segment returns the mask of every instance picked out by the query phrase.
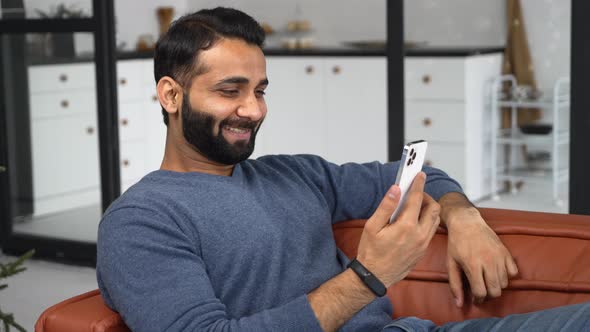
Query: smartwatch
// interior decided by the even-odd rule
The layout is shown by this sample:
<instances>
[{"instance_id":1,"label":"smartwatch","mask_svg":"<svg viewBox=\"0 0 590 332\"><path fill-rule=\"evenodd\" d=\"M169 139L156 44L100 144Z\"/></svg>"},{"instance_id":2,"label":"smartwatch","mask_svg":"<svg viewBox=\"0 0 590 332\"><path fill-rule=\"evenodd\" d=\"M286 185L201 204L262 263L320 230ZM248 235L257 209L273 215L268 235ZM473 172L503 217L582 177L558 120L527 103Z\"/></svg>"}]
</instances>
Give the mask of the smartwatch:
<instances>
[{"instance_id":1,"label":"smartwatch","mask_svg":"<svg viewBox=\"0 0 590 332\"><path fill-rule=\"evenodd\" d=\"M387 290L383 283L374 275L367 269L355 258L347 265L347 268L351 268L358 276L363 282L373 293L379 297L386 295Z\"/></svg>"}]
</instances>

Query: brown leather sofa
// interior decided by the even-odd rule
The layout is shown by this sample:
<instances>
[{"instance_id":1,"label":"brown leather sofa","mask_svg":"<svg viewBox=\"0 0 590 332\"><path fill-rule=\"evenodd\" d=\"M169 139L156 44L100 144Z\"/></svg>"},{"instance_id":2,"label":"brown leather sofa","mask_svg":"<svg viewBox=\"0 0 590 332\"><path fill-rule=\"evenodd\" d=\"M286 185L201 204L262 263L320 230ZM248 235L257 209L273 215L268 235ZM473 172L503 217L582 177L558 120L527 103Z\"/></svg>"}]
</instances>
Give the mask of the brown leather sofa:
<instances>
[{"instance_id":1,"label":"brown leather sofa","mask_svg":"<svg viewBox=\"0 0 590 332\"><path fill-rule=\"evenodd\" d=\"M500 298L489 300L479 306L468 303L461 309L454 307L449 288L445 264L446 250L446 233L441 228L433 240L426 255L406 279L389 288L388 295L394 306L394 316L416 316L440 323L478 317L503 316L513 313L522 313L564 305L590 301L590 216L565 215L492 209L481 209L482 215L505 243L515 258L519 267L519 277L511 281ZM86 331L101 332L129 331L120 316L105 306L98 291L95 290L64 301L49 308L38 319L35 329L39 332L82 332ZM355 255L364 220L354 220L334 225L334 233L338 246L350 256Z\"/></svg>"}]
</instances>

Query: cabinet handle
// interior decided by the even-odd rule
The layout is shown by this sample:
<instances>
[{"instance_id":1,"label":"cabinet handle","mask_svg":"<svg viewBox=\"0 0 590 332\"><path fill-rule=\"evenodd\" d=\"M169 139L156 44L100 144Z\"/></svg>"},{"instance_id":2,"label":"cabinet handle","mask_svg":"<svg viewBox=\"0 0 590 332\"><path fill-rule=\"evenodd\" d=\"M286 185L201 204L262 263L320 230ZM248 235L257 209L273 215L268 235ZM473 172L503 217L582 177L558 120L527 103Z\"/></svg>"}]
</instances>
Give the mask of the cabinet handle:
<instances>
[{"instance_id":1,"label":"cabinet handle","mask_svg":"<svg viewBox=\"0 0 590 332\"><path fill-rule=\"evenodd\" d=\"M425 127L427 127L431 126L432 122L433 121L429 118L424 118L422 122Z\"/></svg>"},{"instance_id":2,"label":"cabinet handle","mask_svg":"<svg viewBox=\"0 0 590 332\"><path fill-rule=\"evenodd\" d=\"M432 167L433 164L431 160L427 160L424 162L425 166Z\"/></svg>"},{"instance_id":3,"label":"cabinet handle","mask_svg":"<svg viewBox=\"0 0 590 332\"><path fill-rule=\"evenodd\" d=\"M65 100L61 101L61 107L64 108L68 108L69 106L69 102L68 100Z\"/></svg>"},{"instance_id":4,"label":"cabinet handle","mask_svg":"<svg viewBox=\"0 0 590 332\"><path fill-rule=\"evenodd\" d=\"M90 126L86 128L86 131L88 135L92 135L94 133L95 129L92 127Z\"/></svg>"},{"instance_id":5,"label":"cabinet handle","mask_svg":"<svg viewBox=\"0 0 590 332\"><path fill-rule=\"evenodd\" d=\"M66 74L62 74L59 76L59 80L62 82L66 82L68 80L68 76Z\"/></svg>"},{"instance_id":6,"label":"cabinet handle","mask_svg":"<svg viewBox=\"0 0 590 332\"><path fill-rule=\"evenodd\" d=\"M125 85L127 84L127 80L124 78L123 78L119 80L119 82L121 85Z\"/></svg>"},{"instance_id":7,"label":"cabinet handle","mask_svg":"<svg viewBox=\"0 0 590 332\"><path fill-rule=\"evenodd\" d=\"M305 70L307 74L313 74L315 70L313 66L309 65L310 66L306 66Z\"/></svg>"},{"instance_id":8,"label":"cabinet handle","mask_svg":"<svg viewBox=\"0 0 590 332\"><path fill-rule=\"evenodd\" d=\"M152 97L152 101L157 102L158 100L158 99L157 95L153 95Z\"/></svg>"},{"instance_id":9,"label":"cabinet handle","mask_svg":"<svg viewBox=\"0 0 590 332\"><path fill-rule=\"evenodd\" d=\"M122 126L127 126L129 121L127 120L129 119L123 118L121 121Z\"/></svg>"},{"instance_id":10,"label":"cabinet handle","mask_svg":"<svg viewBox=\"0 0 590 332\"><path fill-rule=\"evenodd\" d=\"M130 163L128 159L124 159L122 162L122 163L124 167L128 167Z\"/></svg>"},{"instance_id":11,"label":"cabinet handle","mask_svg":"<svg viewBox=\"0 0 590 332\"><path fill-rule=\"evenodd\" d=\"M337 75L341 73L341 67L339 66L334 66L332 70L334 74L336 74Z\"/></svg>"},{"instance_id":12,"label":"cabinet handle","mask_svg":"<svg viewBox=\"0 0 590 332\"><path fill-rule=\"evenodd\" d=\"M425 84L429 84L432 80L430 75L424 75L422 78L422 82Z\"/></svg>"}]
</instances>

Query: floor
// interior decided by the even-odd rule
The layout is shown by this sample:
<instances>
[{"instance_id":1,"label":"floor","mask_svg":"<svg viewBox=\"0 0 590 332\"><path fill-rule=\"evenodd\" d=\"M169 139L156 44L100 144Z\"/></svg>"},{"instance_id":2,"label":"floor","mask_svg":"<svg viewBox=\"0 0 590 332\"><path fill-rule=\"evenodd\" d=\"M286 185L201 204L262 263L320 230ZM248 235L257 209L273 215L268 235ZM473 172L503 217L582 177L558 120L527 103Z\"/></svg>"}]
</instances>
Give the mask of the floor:
<instances>
[{"instance_id":1,"label":"floor","mask_svg":"<svg viewBox=\"0 0 590 332\"><path fill-rule=\"evenodd\" d=\"M97 236L97 229L102 213L101 206L98 204L86 206L72 209L58 213L50 214L41 216L21 218L17 219L13 225L13 232L53 237L53 238L75 240L87 242L96 242Z\"/></svg>"},{"instance_id":2,"label":"floor","mask_svg":"<svg viewBox=\"0 0 590 332\"><path fill-rule=\"evenodd\" d=\"M9 278L2 280L1 284L8 283L8 288L0 291L0 307L5 313L14 313L15 321L29 331L34 331L34 325L37 319L46 308L69 297L97 288L95 269L54 263L37 260L32 260L25 263L26 271ZM12 261L15 257L8 257L0 254L0 262L5 263Z\"/></svg>"},{"instance_id":3,"label":"floor","mask_svg":"<svg viewBox=\"0 0 590 332\"><path fill-rule=\"evenodd\" d=\"M27 271L6 280L9 285L7 289L0 291L0 307L3 311L14 313L16 320L29 330L33 330L34 323L43 310L53 304L72 296L97 288L94 269L60 264L35 260L26 263ZM15 231L81 239L96 241L96 228L99 218L99 207L89 207L69 211L63 215L48 216L41 220L21 222L15 226ZM475 203L480 207L488 207L563 213L567 213L567 199L560 205L555 204L550 194L548 186L540 186L524 185L517 194L506 193L499 195L499 200L487 199ZM5 262L13 258L0 255L0 261ZM87 220L86 227L82 227L81 220Z\"/></svg>"}]
</instances>

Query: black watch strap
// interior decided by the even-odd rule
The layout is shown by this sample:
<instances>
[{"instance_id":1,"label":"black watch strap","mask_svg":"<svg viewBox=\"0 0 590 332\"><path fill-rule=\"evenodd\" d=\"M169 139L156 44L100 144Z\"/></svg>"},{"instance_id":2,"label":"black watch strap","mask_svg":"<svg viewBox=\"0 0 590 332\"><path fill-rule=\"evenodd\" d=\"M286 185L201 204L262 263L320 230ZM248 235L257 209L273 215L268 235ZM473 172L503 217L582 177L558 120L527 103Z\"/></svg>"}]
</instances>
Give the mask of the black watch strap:
<instances>
[{"instance_id":1,"label":"black watch strap","mask_svg":"<svg viewBox=\"0 0 590 332\"><path fill-rule=\"evenodd\" d=\"M348 264L347 268L351 268L359 277L363 282L373 293L379 297L386 295L387 290L383 283L374 275L367 269L355 258Z\"/></svg>"}]
</instances>

